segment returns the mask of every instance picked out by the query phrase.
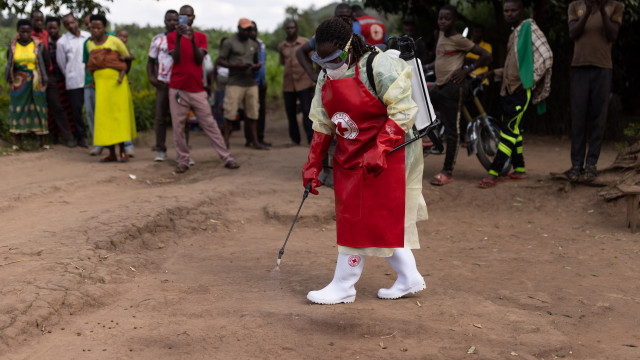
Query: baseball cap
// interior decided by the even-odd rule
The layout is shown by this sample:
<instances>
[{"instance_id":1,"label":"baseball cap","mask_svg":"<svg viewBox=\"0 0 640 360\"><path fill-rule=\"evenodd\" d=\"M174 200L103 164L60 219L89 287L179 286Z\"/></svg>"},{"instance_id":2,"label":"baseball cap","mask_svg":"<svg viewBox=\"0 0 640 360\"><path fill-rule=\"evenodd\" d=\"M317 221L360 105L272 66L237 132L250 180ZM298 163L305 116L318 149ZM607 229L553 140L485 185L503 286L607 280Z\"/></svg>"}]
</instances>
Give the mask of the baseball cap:
<instances>
[{"instance_id":1,"label":"baseball cap","mask_svg":"<svg viewBox=\"0 0 640 360\"><path fill-rule=\"evenodd\" d=\"M243 29L253 26L252 21L246 18L240 18L238 22L238 26Z\"/></svg>"}]
</instances>

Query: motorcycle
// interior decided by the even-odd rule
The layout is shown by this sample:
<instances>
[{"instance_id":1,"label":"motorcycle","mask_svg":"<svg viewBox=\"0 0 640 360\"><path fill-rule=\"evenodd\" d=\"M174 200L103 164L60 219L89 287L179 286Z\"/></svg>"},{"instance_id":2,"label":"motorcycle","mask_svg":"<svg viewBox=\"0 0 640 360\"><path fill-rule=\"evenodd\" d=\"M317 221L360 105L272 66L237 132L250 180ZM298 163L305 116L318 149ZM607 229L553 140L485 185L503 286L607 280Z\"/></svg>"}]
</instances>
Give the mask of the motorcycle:
<instances>
[{"instance_id":1,"label":"motorcycle","mask_svg":"<svg viewBox=\"0 0 640 360\"><path fill-rule=\"evenodd\" d=\"M469 90L473 100L472 102L476 108L478 115L472 118L471 114L466 104L463 104L461 111L467 123L465 139L468 156L476 155L480 163L488 172L498 151L498 145L500 141L500 122L493 117L487 114L479 99L479 93L484 90L481 77L474 77L469 82ZM423 142L423 154L425 157L431 154L443 154L443 150L437 149L428 142ZM501 176L506 175L509 171L511 167L511 159L508 159L501 171L499 172ZM441 123L435 131L441 138L444 136L444 127ZM431 71L427 76L432 75Z\"/></svg>"}]
</instances>

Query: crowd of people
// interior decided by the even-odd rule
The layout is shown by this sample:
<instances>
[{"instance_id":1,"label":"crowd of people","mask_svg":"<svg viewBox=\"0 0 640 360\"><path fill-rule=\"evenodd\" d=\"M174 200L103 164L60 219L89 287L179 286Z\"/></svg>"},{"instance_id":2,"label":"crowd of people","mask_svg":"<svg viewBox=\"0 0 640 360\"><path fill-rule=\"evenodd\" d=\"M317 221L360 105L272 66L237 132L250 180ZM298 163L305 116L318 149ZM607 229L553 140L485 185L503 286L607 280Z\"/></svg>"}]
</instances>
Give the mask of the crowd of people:
<instances>
[{"instance_id":1,"label":"crowd of people","mask_svg":"<svg viewBox=\"0 0 640 360\"><path fill-rule=\"evenodd\" d=\"M378 291L378 298L395 299L426 288L410 249L420 248L416 222L426 219L427 211L422 193L423 161L420 141L392 150L415 136L414 123L418 107L411 95L411 70L405 62L382 51L389 38L384 21L366 14L360 6L342 3L335 7L334 17L321 23L310 40L298 35L298 25L292 18L284 23L286 38L278 45L279 63L285 68L282 88L291 144L298 145L302 142L297 116L298 103L302 113L302 127L310 148L307 162L303 165L303 186L316 195L329 151L333 146L333 184L336 200L338 258L333 280L323 289L307 293L313 303L332 304L355 301L355 286L363 269L365 256L384 256L399 276L392 287ZM98 156L106 146L110 152L100 162L126 162L134 154L131 140L137 135L127 74L133 57L126 45L128 34L123 30L114 35L106 31L107 19L100 14L86 15L83 22L90 33L79 29L78 20L70 13L61 19L33 11L31 18L18 21L16 37L10 43L5 77L11 85L10 130L20 145L20 134L34 132L46 148L45 136L53 130L70 147L89 147L82 111L84 105L93 148L90 153ZM193 115L227 169L239 168L229 150L229 139L243 118L246 146L258 150L268 150L272 144L265 141L265 45L257 36L257 23L242 17L233 36L221 40L219 56L214 62L208 54L207 35L192 28L196 15L192 6L186 5L177 10L167 10L164 20L166 31L152 38L147 69L150 83L156 88L155 136L156 161L167 160L166 125L170 114L177 162L176 173L184 173L193 165L188 146L189 120ZM544 112L544 99L550 95L553 54L545 36L533 19L525 19L522 0L505 0L502 10L511 31L506 47L504 66L492 69L492 46L483 40L483 26L475 24L470 41L456 31L457 8L448 4L439 10L433 46L428 46L415 34L416 20L410 15L403 19L402 32L415 39L415 52L429 70L435 71L435 82L428 92L444 126L446 150L442 170L430 180L432 185L441 186L451 182L461 134L460 111L467 95L469 77L480 77L484 84L499 80L502 115L499 148L488 173L478 185L488 189L503 180L525 180L527 176L523 153L522 118L532 103ZM571 66L572 166L565 174L570 181L594 181L601 146L612 77L611 47L622 23L622 4L609 0L574 0L569 6L569 32L576 45ZM501 177L500 171L509 159L514 171ZM212 108L208 101L212 93L216 101ZM68 30L60 37L60 23ZM586 137L590 133L588 153Z\"/></svg>"}]
</instances>

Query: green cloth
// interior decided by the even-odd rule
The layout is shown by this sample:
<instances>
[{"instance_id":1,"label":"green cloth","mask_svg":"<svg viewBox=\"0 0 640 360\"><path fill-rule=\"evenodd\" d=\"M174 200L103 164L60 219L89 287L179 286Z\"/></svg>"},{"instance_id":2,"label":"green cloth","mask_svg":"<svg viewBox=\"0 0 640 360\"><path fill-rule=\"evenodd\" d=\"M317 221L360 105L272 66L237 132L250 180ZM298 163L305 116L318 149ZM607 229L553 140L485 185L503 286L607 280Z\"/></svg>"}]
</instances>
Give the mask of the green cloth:
<instances>
[{"instance_id":1,"label":"green cloth","mask_svg":"<svg viewBox=\"0 0 640 360\"><path fill-rule=\"evenodd\" d=\"M531 24L528 20L523 22L523 23L518 34L517 45L516 44L518 59L518 68L521 81L524 89L532 89L534 85L533 58L532 36L531 31Z\"/></svg>"},{"instance_id":2,"label":"green cloth","mask_svg":"<svg viewBox=\"0 0 640 360\"><path fill-rule=\"evenodd\" d=\"M517 45L516 44L518 59L518 68L521 81L524 89L532 89L534 85L533 52L531 22L527 20L523 22L518 34ZM546 103L544 100L537 104L537 114L543 114L546 112Z\"/></svg>"}]
</instances>

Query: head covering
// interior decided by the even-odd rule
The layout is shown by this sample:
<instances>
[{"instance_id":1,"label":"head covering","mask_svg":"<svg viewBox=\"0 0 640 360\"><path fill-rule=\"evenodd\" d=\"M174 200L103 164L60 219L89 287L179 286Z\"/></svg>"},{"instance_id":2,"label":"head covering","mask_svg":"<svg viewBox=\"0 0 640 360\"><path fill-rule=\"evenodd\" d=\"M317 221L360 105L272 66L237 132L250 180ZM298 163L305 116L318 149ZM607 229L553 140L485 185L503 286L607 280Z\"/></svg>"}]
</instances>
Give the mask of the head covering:
<instances>
[{"instance_id":1,"label":"head covering","mask_svg":"<svg viewBox=\"0 0 640 360\"><path fill-rule=\"evenodd\" d=\"M246 18L240 18L238 22L238 26L243 29L245 29L253 26L252 21Z\"/></svg>"}]
</instances>

